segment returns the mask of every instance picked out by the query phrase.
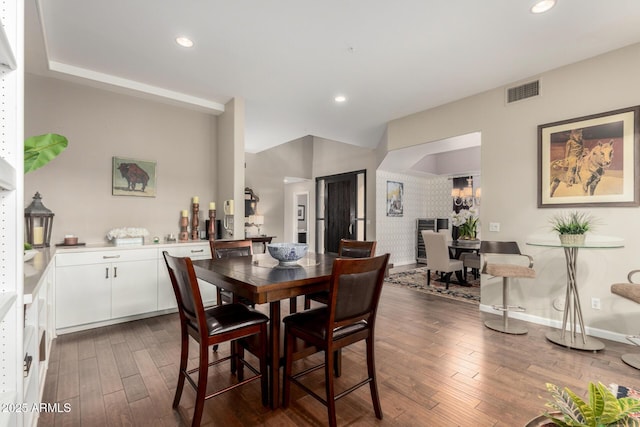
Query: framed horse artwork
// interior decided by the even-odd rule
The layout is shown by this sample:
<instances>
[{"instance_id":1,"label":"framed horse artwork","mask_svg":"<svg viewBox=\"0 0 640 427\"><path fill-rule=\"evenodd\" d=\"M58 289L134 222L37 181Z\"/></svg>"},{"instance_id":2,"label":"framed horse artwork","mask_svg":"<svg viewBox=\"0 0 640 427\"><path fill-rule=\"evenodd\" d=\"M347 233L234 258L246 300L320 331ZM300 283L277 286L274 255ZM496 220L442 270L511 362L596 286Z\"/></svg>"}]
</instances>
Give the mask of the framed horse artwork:
<instances>
[{"instance_id":1,"label":"framed horse artwork","mask_svg":"<svg viewBox=\"0 0 640 427\"><path fill-rule=\"evenodd\" d=\"M538 126L538 207L586 207L609 206L638 206L640 202L640 137L640 105L627 108Z\"/></svg>"}]
</instances>

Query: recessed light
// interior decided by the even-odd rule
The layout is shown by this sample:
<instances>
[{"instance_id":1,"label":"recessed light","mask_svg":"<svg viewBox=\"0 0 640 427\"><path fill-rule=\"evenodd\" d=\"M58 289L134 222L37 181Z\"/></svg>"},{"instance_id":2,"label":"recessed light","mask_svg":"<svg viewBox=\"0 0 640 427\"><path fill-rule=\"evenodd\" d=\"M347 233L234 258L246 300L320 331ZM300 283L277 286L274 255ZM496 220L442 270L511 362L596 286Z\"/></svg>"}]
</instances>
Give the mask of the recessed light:
<instances>
[{"instance_id":1,"label":"recessed light","mask_svg":"<svg viewBox=\"0 0 640 427\"><path fill-rule=\"evenodd\" d=\"M555 6L556 2L556 0L540 0L535 3L530 9L532 13L537 14L543 13L549 10Z\"/></svg>"},{"instance_id":2,"label":"recessed light","mask_svg":"<svg viewBox=\"0 0 640 427\"><path fill-rule=\"evenodd\" d=\"M177 36L176 41L180 46L187 48L193 47L194 44L192 40L186 37L178 37Z\"/></svg>"},{"instance_id":3,"label":"recessed light","mask_svg":"<svg viewBox=\"0 0 640 427\"><path fill-rule=\"evenodd\" d=\"M334 98L335 102L340 103L342 103L346 101L348 99L343 95L339 95Z\"/></svg>"}]
</instances>

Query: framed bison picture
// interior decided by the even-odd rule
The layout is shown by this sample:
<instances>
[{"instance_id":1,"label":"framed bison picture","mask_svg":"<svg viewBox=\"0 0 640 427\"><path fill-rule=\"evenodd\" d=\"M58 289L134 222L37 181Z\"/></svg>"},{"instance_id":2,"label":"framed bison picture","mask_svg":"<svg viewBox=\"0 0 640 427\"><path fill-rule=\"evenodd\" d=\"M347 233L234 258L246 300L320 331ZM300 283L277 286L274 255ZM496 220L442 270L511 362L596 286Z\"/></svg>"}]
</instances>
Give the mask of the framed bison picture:
<instances>
[{"instance_id":1,"label":"framed bison picture","mask_svg":"<svg viewBox=\"0 0 640 427\"><path fill-rule=\"evenodd\" d=\"M582 207L615 206L638 206L640 190L639 180L640 149L640 106L627 108L538 126L538 207Z\"/></svg>"},{"instance_id":2,"label":"framed bison picture","mask_svg":"<svg viewBox=\"0 0 640 427\"><path fill-rule=\"evenodd\" d=\"M112 182L112 195L119 196L156 197L156 162L139 160L117 157L113 157Z\"/></svg>"}]
</instances>

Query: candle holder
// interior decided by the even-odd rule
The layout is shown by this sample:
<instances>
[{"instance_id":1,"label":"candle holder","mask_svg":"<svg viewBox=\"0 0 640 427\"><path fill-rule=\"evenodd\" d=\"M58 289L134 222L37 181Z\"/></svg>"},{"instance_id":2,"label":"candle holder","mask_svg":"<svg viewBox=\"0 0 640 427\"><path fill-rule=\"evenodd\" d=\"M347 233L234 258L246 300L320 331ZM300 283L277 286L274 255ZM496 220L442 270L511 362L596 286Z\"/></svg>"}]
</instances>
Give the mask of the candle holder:
<instances>
[{"instance_id":1,"label":"candle holder","mask_svg":"<svg viewBox=\"0 0 640 427\"><path fill-rule=\"evenodd\" d=\"M180 231L179 236L178 238L180 242L187 242L189 239L189 235L188 230L189 220L187 216L182 216L180 219Z\"/></svg>"},{"instance_id":2,"label":"candle holder","mask_svg":"<svg viewBox=\"0 0 640 427\"><path fill-rule=\"evenodd\" d=\"M198 225L199 227L199 203L193 203L192 206L192 213L191 238L193 240L199 240Z\"/></svg>"},{"instance_id":3,"label":"candle holder","mask_svg":"<svg viewBox=\"0 0 640 427\"><path fill-rule=\"evenodd\" d=\"M215 240L215 235L216 231L215 228L216 214L216 210L214 209L210 209L209 212L209 217L208 234L210 242Z\"/></svg>"}]
</instances>

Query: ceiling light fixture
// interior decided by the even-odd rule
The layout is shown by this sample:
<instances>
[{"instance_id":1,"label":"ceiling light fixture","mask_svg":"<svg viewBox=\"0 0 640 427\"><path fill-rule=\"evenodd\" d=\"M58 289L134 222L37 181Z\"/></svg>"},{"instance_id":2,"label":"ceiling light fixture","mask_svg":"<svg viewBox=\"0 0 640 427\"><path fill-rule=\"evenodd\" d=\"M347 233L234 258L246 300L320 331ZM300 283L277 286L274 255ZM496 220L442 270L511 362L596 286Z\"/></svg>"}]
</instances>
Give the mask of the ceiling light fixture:
<instances>
[{"instance_id":1,"label":"ceiling light fixture","mask_svg":"<svg viewBox=\"0 0 640 427\"><path fill-rule=\"evenodd\" d=\"M187 48L193 47L194 44L192 40L187 37L181 36L183 37L178 37L176 38L176 42L181 46Z\"/></svg>"},{"instance_id":2,"label":"ceiling light fixture","mask_svg":"<svg viewBox=\"0 0 640 427\"><path fill-rule=\"evenodd\" d=\"M535 3L530 9L532 13L537 14L543 13L549 10L555 6L556 2L556 0L540 0Z\"/></svg>"},{"instance_id":3,"label":"ceiling light fixture","mask_svg":"<svg viewBox=\"0 0 640 427\"><path fill-rule=\"evenodd\" d=\"M343 95L339 95L334 98L335 102L340 103L342 103L346 101L346 97Z\"/></svg>"}]
</instances>

